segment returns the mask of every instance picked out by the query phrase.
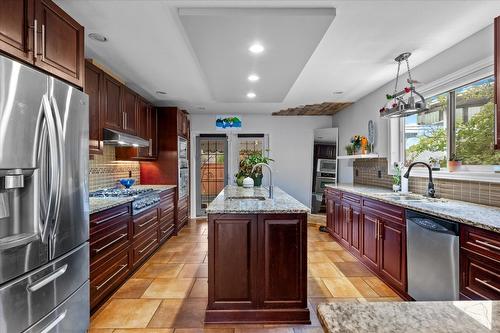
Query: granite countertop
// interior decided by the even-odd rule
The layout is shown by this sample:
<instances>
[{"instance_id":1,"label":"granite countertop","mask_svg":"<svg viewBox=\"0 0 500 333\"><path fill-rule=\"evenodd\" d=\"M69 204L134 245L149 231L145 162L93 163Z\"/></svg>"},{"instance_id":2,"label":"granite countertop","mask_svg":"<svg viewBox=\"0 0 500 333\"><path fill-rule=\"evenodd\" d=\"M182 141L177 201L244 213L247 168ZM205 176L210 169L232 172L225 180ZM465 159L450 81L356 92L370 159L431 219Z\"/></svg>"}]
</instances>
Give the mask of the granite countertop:
<instances>
[{"instance_id":1,"label":"granite countertop","mask_svg":"<svg viewBox=\"0 0 500 333\"><path fill-rule=\"evenodd\" d=\"M133 201L135 199L132 197L119 198L115 197L105 197L107 198L100 197L90 197L89 200L90 212L88 213L93 214L99 212ZM176 187L176 185L134 185L133 188L143 189L150 188L162 192Z\"/></svg>"},{"instance_id":2,"label":"granite countertop","mask_svg":"<svg viewBox=\"0 0 500 333\"><path fill-rule=\"evenodd\" d=\"M500 301L450 301L448 302L373 302L363 303L351 302L323 303L318 305L318 315L326 332L335 333L387 333L392 332L419 333L462 333L500 332Z\"/></svg>"},{"instance_id":3,"label":"granite countertop","mask_svg":"<svg viewBox=\"0 0 500 333\"><path fill-rule=\"evenodd\" d=\"M267 188L261 187L246 188L230 185L225 187L209 205L205 212L214 214L221 213L251 214L254 213L307 213L311 210L278 187L274 187L274 199L268 199L269 192ZM264 197L266 200L248 199L242 199L241 197L255 197L257 196ZM227 199L230 197L240 197L234 199Z\"/></svg>"},{"instance_id":4,"label":"granite countertop","mask_svg":"<svg viewBox=\"0 0 500 333\"><path fill-rule=\"evenodd\" d=\"M384 202L410 209L435 216L470 225L500 233L500 208L482 205L455 200L447 199L436 199L412 200L398 200L388 197L387 194L396 194L388 189L372 186L345 184L339 184L335 185L325 185L329 187L375 199ZM417 194L410 194L414 196L424 197Z\"/></svg>"}]
</instances>

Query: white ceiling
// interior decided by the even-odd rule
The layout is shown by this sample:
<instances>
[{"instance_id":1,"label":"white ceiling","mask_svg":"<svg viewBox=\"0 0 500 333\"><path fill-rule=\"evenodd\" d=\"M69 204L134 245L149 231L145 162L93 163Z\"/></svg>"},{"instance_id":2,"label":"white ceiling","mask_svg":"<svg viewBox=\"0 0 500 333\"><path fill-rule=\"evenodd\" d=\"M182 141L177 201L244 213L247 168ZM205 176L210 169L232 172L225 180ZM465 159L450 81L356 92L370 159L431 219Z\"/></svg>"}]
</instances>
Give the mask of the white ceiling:
<instances>
[{"instance_id":1,"label":"white ceiling","mask_svg":"<svg viewBox=\"0 0 500 333\"><path fill-rule=\"evenodd\" d=\"M124 79L128 85L158 105L178 105L193 113L270 113L284 108L329 101L355 101L394 78L396 69L393 58L403 51L412 51L410 62L414 67L492 23L494 17L500 15L500 1L406 0L390 1L366 0L362 1L350 0L328 1L321 0L299 1L257 0L251 1L221 0L217 1L203 0L180 1L158 0L54 0L86 27L86 33L97 32L108 36L109 42L101 43L86 38L86 55L102 63ZM323 22L306 27L308 31L294 30L284 18L276 20L274 27L268 19L262 19L262 25L255 25L250 17L227 17L222 20L213 17L179 16L179 8L333 8L337 11L332 23ZM248 60L247 43L252 34L257 39L271 42L255 64ZM246 77L256 64L262 81L249 85ZM227 31L228 44L224 46L220 35L209 35L221 26ZM258 97L250 102L241 96L253 85ZM216 59L212 43L223 49L225 59ZM292 58L283 51L295 45ZM156 94L157 89L169 93L164 96ZM280 32L282 38L273 30L279 30L283 25L285 29ZM245 31L246 26L261 30ZM332 94L341 90L344 94Z\"/></svg>"},{"instance_id":2,"label":"white ceiling","mask_svg":"<svg viewBox=\"0 0 500 333\"><path fill-rule=\"evenodd\" d=\"M249 9L210 8L206 9L179 9L181 21L203 72L214 100L219 103L266 102L282 102L330 25L335 15L335 8L320 8L311 10L299 9L281 9L273 8ZM259 54L253 54L247 49L256 42L264 46L265 50ZM248 82L248 76L253 73L261 77L257 82ZM256 97L250 100L246 97L247 92L255 93Z\"/></svg>"}]
</instances>

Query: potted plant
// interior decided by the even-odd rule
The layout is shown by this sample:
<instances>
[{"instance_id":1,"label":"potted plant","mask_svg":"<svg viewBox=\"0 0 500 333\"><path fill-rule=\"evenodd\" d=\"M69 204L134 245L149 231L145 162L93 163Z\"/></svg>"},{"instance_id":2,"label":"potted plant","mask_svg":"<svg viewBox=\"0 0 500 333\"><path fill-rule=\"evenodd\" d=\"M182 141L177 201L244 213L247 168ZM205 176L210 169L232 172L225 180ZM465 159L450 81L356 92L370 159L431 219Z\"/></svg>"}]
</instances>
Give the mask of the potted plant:
<instances>
[{"instance_id":1,"label":"potted plant","mask_svg":"<svg viewBox=\"0 0 500 333\"><path fill-rule=\"evenodd\" d=\"M244 173L247 176L251 177L254 181L254 186L261 186L263 177L262 168L258 166L254 171L253 168L254 166L260 163L264 163L269 164L269 162L274 161L274 160L268 157L262 155L262 153L255 153L240 161L240 172Z\"/></svg>"},{"instance_id":2,"label":"potted plant","mask_svg":"<svg viewBox=\"0 0 500 333\"><path fill-rule=\"evenodd\" d=\"M345 146L346 154L349 155L353 155L354 149L353 145L351 144L349 144Z\"/></svg>"},{"instance_id":3,"label":"potted plant","mask_svg":"<svg viewBox=\"0 0 500 333\"><path fill-rule=\"evenodd\" d=\"M461 168L462 164L462 161L455 155L457 154L452 154L449 159L447 163L448 170L449 172L453 172L457 171Z\"/></svg>"},{"instance_id":4,"label":"potted plant","mask_svg":"<svg viewBox=\"0 0 500 333\"><path fill-rule=\"evenodd\" d=\"M400 165L396 163L394 166L394 173L392 178L393 180L393 191L395 192L399 192L401 189L401 167Z\"/></svg>"}]
</instances>

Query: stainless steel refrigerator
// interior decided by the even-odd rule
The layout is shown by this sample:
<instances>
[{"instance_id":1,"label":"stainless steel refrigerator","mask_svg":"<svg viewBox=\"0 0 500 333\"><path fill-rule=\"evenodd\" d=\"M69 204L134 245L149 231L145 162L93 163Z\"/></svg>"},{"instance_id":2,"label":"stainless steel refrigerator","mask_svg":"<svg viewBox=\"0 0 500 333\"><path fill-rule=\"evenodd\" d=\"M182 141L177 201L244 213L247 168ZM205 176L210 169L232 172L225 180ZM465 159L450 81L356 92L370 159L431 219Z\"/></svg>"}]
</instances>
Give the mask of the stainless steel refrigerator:
<instances>
[{"instance_id":1,"label":"stainless steel refrigerator","mask_svg":"<svg viewBox=\"0 0 500 333\"><path fill-rule=\"evenodd\" d=\"M0 56L0 332L85 332L89 322L89 263L88 154L88 96L72 86L6 57Z\"/></svg>"}]
</instances>

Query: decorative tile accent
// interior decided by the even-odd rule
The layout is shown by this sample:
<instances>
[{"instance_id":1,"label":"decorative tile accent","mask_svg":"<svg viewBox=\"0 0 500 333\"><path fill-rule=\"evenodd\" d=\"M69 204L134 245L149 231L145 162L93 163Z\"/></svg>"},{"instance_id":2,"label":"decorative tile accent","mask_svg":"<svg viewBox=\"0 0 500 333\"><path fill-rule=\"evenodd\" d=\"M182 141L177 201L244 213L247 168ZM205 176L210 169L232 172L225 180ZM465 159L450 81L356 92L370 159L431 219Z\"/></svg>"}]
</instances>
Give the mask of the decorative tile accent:
<instances>
[{"instance_id":1,"label":"decorative tile accent","mask_svg":"<svg viewBox=\"0 0 500 333\"><path fill-rule=\"evenodd\" d=\"M94 155L93 159L89 159L89 191L94 191L103 188L118 186L120 178L128 178L129 172L130 170L132 173L132 177L136 180L136 184L140 184L140 166L139 162L129 161L115 161L115 147L110 145L104 145L103 155Z\"/></svg>"},{"instance_id":2,"label":"decorative tile accent","mask_svg":"<svg viewBox=\"0 0 500 333\"><path fill-rule=\"evenodd\" d=\"M480 204L500 207L500 184L494 183L473 181L449 179L434 179L434 183L436 191L436 196L443 198L463 201ZM387 159L381 157L380 159L360 160L355 160L353 164L354 180L355 184L378 186L386 188L392 188L392 178L387 172ZM426 177L411 176L409 183L409 191L416 193L422 194L426 193L428 181ZM378 171L381 171L381 178L378 178Z\"/></svg>"}]
</instances>

